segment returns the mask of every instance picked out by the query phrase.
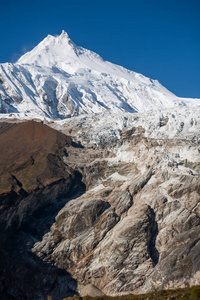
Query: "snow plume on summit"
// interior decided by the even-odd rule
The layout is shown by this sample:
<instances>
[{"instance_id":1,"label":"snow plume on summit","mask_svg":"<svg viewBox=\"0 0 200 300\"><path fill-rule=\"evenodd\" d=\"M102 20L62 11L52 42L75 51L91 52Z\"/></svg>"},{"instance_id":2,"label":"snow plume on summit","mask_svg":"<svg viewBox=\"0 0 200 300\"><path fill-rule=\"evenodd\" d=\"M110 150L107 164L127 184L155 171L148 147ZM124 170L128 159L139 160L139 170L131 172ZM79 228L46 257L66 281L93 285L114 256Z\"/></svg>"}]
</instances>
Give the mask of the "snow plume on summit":
<instances>
[{"instance_id":1,"label":"snow plume on summit","mask_svg":"<svg viewBox=\"0 0 200 300\"><path fill-rule=\"evenodd\" d=\"M197 99L190 99L180 98L171 93L156 80L150 79L142 75L126 69L122 67L103 60L98 54L74 44L65 31L62 31L61 35L57 36L53 36L49 35L31 51L22 56L15 64L7 63L0 65L0 112L1 116L9 116L6 114L11 114L20 117L34 118L39 117L57 118L61 119L72 116L90 113L98 113L110 110L115 113L126 112L130 113L147 111L154 109L186 105L199 105L200 101Z\"/></svg>"}]
</instances>

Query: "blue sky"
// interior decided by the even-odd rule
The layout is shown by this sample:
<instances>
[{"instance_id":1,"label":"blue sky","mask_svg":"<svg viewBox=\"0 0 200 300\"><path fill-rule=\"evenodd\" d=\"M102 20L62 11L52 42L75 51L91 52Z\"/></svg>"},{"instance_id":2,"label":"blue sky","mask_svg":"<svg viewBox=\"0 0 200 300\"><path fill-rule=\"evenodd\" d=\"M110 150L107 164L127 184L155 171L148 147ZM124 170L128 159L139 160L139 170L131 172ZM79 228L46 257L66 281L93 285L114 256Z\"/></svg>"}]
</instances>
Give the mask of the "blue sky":
<instances>
[{"instance_id":1,"label":"blue sky","mask_svg":"<svg viewBox=\"0 0 200 300\"><path fill-rule=\"evenodd\" d=\"M14 62L24 53L30 50L49 34L60 34L63 28L76 44L96 52L105 59L154 79L158 79L163 85L178 96L200 98L200 0L39 0L0 0L0 62Z\"/></svg>"}]
</instances>

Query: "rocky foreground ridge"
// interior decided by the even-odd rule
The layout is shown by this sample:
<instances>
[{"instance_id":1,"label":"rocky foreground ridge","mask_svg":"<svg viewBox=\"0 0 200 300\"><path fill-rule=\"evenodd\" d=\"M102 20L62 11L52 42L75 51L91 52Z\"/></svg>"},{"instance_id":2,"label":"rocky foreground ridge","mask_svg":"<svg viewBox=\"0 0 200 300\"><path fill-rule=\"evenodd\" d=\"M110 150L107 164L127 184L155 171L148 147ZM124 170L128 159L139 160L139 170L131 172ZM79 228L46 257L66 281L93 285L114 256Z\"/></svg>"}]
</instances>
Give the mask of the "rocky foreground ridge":
<instances>
[{"instance_id":1,"label":"rocky foreground ridge","mask_svg":"<svg viewBox=\"0 0 200 300\"><path fill-rule=\"evenodd\" d=\"M44 299L48 295L52 295L54 299L61 299L76 292L82 295L96 293L111 295L118 295L130 293L143 293L155 289L166 289L200 284L200 230L200 183L199 179L200 169L200 113L199 108L184 108L133 115L128 114L116 115L110 113L78 117L62 121L52 122L45 125L31 121L23 123L0 123L0 142L2 146L9 145L10 153L1 160L1 199L0 214L2 247L0 264L3 271L0 275L1 282L0 289L1 299ZM24 136L22 145L20 139L22 132ZM4 167L9 164L9 168Z\"/></svg>"}]
</instances>

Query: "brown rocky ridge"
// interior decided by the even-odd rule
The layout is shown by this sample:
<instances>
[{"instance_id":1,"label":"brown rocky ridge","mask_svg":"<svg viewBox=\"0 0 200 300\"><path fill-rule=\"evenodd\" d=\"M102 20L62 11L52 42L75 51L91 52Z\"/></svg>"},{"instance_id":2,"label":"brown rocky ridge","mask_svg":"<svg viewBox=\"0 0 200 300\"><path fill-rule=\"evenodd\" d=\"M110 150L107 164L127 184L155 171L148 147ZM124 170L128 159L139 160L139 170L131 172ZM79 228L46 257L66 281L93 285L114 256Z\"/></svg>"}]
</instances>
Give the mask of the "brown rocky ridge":
<instances>
[{"instance_id":1,"label":"brown rocky ridge","mask_svg":"<svg viewBox=\"0 0 200 300\"><path fill-rule=\"evenodd\" d=\"M69 279L71 276L64 271L44 263L35 256L31 250L32 246L50 227L54 219L56 213L66 202L66 195L71 198L75 193L82 193L84 186L81 182L81 175L62 161L63 155L67 156L67 147L80 147L67 136L38 122L30 121L22 123L12 123L0 122L0 147L1 151L0 160L0 223L1 231L0 266L2 271L0 275L0 299L44 299L53 286L56 291L59 281L59 286L62 286L62 282L72 282L72 288L65 284L65 290L73 295L73 280Z\"/></svg>"}]
</instances>

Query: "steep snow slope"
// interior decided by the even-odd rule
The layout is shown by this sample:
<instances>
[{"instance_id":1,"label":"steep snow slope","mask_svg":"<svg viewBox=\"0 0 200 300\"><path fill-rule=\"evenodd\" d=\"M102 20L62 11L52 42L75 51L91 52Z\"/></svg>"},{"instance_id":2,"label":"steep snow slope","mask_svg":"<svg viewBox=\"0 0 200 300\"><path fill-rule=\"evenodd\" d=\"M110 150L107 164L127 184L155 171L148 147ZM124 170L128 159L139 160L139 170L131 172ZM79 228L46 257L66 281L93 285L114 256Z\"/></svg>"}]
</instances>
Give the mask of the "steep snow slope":
<instances>
[{"instance_id":1,"label":"steep snow slope","mask_svg":"<svg viewBox=\"0 0 200 300\"><path fill-rule=\"evenodd\" d=\"M22 56L16 64L6 63L0 65L0 113L2 118L6 114L12 114L11 117L15 116L23 118L47 117L52 118L65 118L71 116L87 113L98 113L107 110L111 110L116 113L123 112L141 112L159 108L172 107L182 105L199 105L199 99L190 99L180 98L171 93L156 80L150 79L142 75L103 60L98 54L83 48L77 46L71 41L66 32L63 31L60 36L53 36L49 35L37 46L31 51Z\"/></svg>"}]
</instances>

